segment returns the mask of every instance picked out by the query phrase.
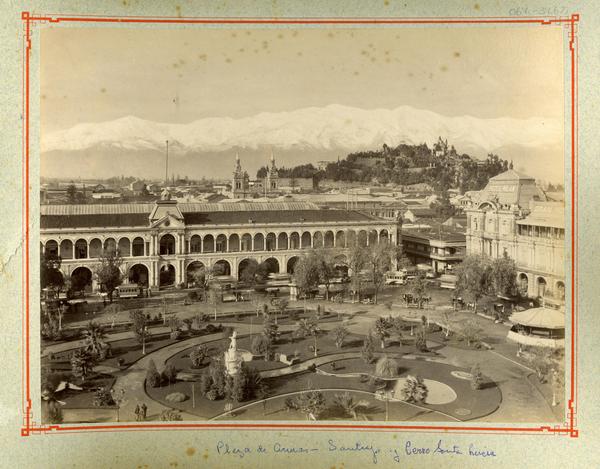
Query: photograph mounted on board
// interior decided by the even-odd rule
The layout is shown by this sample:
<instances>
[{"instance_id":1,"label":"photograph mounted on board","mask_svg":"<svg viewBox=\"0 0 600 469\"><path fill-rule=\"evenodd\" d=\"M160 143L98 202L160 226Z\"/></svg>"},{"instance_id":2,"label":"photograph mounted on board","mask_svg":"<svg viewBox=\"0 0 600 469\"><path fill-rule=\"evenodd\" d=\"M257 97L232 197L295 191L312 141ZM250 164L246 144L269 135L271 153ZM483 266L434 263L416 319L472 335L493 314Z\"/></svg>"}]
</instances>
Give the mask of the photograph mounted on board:
<instances>
[{"instance_id":1,"label":"photograph mounted on board","mask_svg":"<svg viewBox=\"0 0 600 469\"><path fill-rule=\"evenodd\" d=\"M40 24L41 199L40 252L41 411L44 423L227 421L559 423L565 421L565 288L567 280L565 242L565 30L560 24L510 27L234 25L157 28L86 27Z\"/></svg>"}]
</instances>

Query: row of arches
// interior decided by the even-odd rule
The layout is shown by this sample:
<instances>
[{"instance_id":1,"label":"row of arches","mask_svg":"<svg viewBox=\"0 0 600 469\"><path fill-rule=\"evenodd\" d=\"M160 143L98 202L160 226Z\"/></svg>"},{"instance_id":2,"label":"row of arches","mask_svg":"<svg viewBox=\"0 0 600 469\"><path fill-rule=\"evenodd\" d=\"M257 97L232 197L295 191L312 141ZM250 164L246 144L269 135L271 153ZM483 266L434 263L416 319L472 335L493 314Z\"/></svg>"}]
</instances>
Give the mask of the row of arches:
<instances>
[{"instance_id":1,"label":"row of arches","mask_svg":"<svg viewBox=\"0 0 600 469\"><path fill-rule=\"evenodd\" d=\"M521 294L525 296L545 297L550 293L559 300L563 301L565 298L565 284L561 281L556 282L555 287L553 292L550 292L548 288L548 283L544 277L540 276L534 278L534 283L530 286L530 279L528 275L524 273L520 273L517 277L517 285Z\"/></svg>"},{"instance_id":2,"label":"row of arches","mask_svg":"<svg viewBox=\"0 0 600 469\"><path fill-rule=\"evenodd\" d=\"M97 258L108 252L119 252L121 256L126 257L146 256L146 243L142 237L137 237L132 240L124 237L119 239L118 241L113 238L106 238L103 243L98 237L93 239L89 242L84 239L79 239L74 242L69 239L64 239L59 243L54 240L50 240L41 246L43 252L51 256L59 256L64 259L78 259Z\"/></svg>"},{"instance_id":3,"label":"row of arches","mask_svg":"<svg viewBox=\"0 0 600 469\"><path fill-rule=\"evenodd\" d=\"M196 234L186 240L183 249L178 249L176 237L171 234L164 234L159 238L156 249L156 255L173 255L179 252L186 253L241 252L288 250L315 248L348 248L356 246L365 246L390 241L390 233L385 229L381 230L351 230L304 232L295 231L291 232L244 234L219 235L207 234L203 236ZM52 239L41 244L41 250L48 255L59 256L64 259L78 259L97 258L108 252L118 252L123 257L140 257L152 255L150 244L141 237L136 237L131 240L125 236L119 239L109 237L102 242L98 237L88 241L84 239L65 239L59 242Z\"/></svg>"},{"instance_id":4,"label":"row of arches","mask_svg":"<svg viewBox=\"0 0 600 469\"><path fill-rule=\"evenodd\" d=\"M91 268L81 266L74 269L71 274L71 284L73 289L77 291L92 291L93 277ZM141 263L130 266L124 274L129 283L145 286L150 285L150 274L147 266ZM281 265L279 260L273 257L262 261L267 274L273 273L286 272L291 275L300 256L292 256L285 262L285 266ZM171 264L165 264L158 270L158 280L159 286L165 286L174 285L176 281L176 267ZM185 278L189 284L193 284L195 280L195 273L205 268L205 264L200 261L193 261L185 267ZM233 270L230 262L222 258L211 265L219 275L231 276ZM256 260L252 258L245 258L238 262L236 271L238 280L242 280L245 270ZM347 272L346 261L346 256L340 255L336 257L338 269L342 272Z\"/></svg>"}]
</instances>

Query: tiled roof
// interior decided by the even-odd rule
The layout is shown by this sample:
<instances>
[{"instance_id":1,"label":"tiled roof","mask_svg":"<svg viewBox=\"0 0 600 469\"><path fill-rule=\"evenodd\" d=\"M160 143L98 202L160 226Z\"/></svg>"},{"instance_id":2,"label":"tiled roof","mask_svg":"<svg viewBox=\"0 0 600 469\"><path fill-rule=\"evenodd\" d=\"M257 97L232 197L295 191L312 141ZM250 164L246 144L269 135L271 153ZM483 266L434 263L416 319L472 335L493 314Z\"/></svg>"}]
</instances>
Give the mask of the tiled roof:
<instances>
[{"instance_id":1,"label":"tiled roof","mask_svg":"<svg viewBox=\"0 0 600 469\"><path fill-rule=\"evenodd\" d=\"M432 241L440 240L438 241L457 243L466 243L466 237L465 233L448 229L448 228L438 230L437 227L430 227L432 228L427 230L413 229L403 229L402 232L403 239L406 237L412 237Z\"/></svg>"},{"instance_id":2,"label":"tiled roof","mask_svg":"<svg viewBox=\"0 0 600 469\"><path fill-rule=\"evenodd\" d=\"M532 212L526 218L517 221L517 224L522 225L540 226L544 227L565 228L565 212L563 203L551 202L539 202L534 205Z\"/></svg>"},{"instance_id":3,"label":"tiled roof","mask_svg":"<svg viewBox=\"0 0 600 469\"><path fill-rule=\"evenodd\" d=\"M301 202L269 203L211 204L183 203L175 205L182 211L186 225L224 225L285 223L289 224L312 223L383 221L376 217L356 211L320 209L313 204ZM41 229L78 228L139 227L149 227L149 216L155 204L99 204L95 205L50 205L42 207L41 222Z\"/></svg>"},{"instance_id":4,"label":"tiled roof","mask_svg":"<svg viewBox=\"0 0 600 469\"><path fill-rule=\"evenodd\" d=\"M209 213L184 213L184 217L186 225L224 225L247 224L265 224L284 223L291 224L325 222L362 222L379 219L356 211L334 210L321 210L317 209L312 210L292 211L294 210L272 212L266 211L213 212Z\"/></svg>"},{"instance_id":5,"label":"tiled roof","mask_svg":"<svg viewBox=\"0 0 600 469\"><path fill-rule=\"evenodd\" d=\"M148 214L142 213L131 213L127 214L88 214L66 215L41 215L40 229L78 228L97 228L120 227L144 227L149 225Z\"/></svg>"}]
</instances>

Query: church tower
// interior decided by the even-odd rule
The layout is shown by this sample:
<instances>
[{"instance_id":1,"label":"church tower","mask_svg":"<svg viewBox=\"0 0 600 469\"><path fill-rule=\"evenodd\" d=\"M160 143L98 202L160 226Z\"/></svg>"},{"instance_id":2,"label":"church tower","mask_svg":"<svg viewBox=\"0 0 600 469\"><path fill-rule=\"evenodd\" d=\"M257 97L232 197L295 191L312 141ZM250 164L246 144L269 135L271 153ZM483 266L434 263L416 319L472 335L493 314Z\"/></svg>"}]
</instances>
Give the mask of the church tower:
<instances>
[{"instance_id":1,"label":"church tower","mask_svg":"<svg viewBox=\"0 0 600 469\"><path fill-rule=\"evenodd\" d=\"M233 198L244 198L247 196L249 189L249 177L247 172L243 171L240 162L239 153L236 153L236 165L233 174L232 187L231 192Z\"/></svg>"},{"instance_id":2,"label":"church tower","mask_svg":"<svg viewBox=\"0 0 600 469\"><path fill-rule=\"evenodd\" d=\"M265 186L265 194L279 191L278 190L278 173L277 169L275 165L275 160L272 148L271 150L270 166L268 169L266 178L264 186Z\"/></svg>"}]
</instances>

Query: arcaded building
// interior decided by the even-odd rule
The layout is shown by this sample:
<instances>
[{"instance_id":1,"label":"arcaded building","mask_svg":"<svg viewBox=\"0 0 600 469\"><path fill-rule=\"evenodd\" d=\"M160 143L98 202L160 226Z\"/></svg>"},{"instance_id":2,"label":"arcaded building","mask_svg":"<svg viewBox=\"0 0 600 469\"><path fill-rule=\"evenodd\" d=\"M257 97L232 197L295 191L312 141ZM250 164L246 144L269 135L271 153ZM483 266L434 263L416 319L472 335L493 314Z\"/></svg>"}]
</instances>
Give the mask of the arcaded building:
<instances>
[{"instance_id":1,"label":"arcaded building","mask_svg":"<svg viewBox=\"0 0 600 469\"><path fill-rule=\"evenodd\" d=\"M469 202L465 208L467 219L466 241L468 254L485 254L495 259L506 255L515 260L519 271L517 280L521 292L530 297L539 298L550 304L563 304L565 295L565 216L563 203L550 201L542 190L537 186L534 178L520 174L513 170L509 170L490 179L488 185L481 191L471 193Z\"/></svg>"},{"instance_id":2,"label":"arcaded building","mask_svg":"<svg viewBox=\"0 0 600 469\"><path fill-rule=\"evenodd\" d=\"M160 200L152 204L48 205L41 207L41 252L50 255L58 255L62 258L61 270L65 276L84 276L88 291L97 287L93 273L103 252L117 250L124 261L121 268L127 282L157 287L185 283L190 272L196 269L218 265L223 274L238 277L250 259L267 263L272 272L291 272L295 263L304 250L314 247L335 248L342 263L349 248L357 244L365 246L375 243L398 243L399 229L395 221L375 217L353 210L322 209L313 204L300 202L282 203L256 203L246 202L222 204L177 203L166 192Z\"/></svg>"}]
</instances>

